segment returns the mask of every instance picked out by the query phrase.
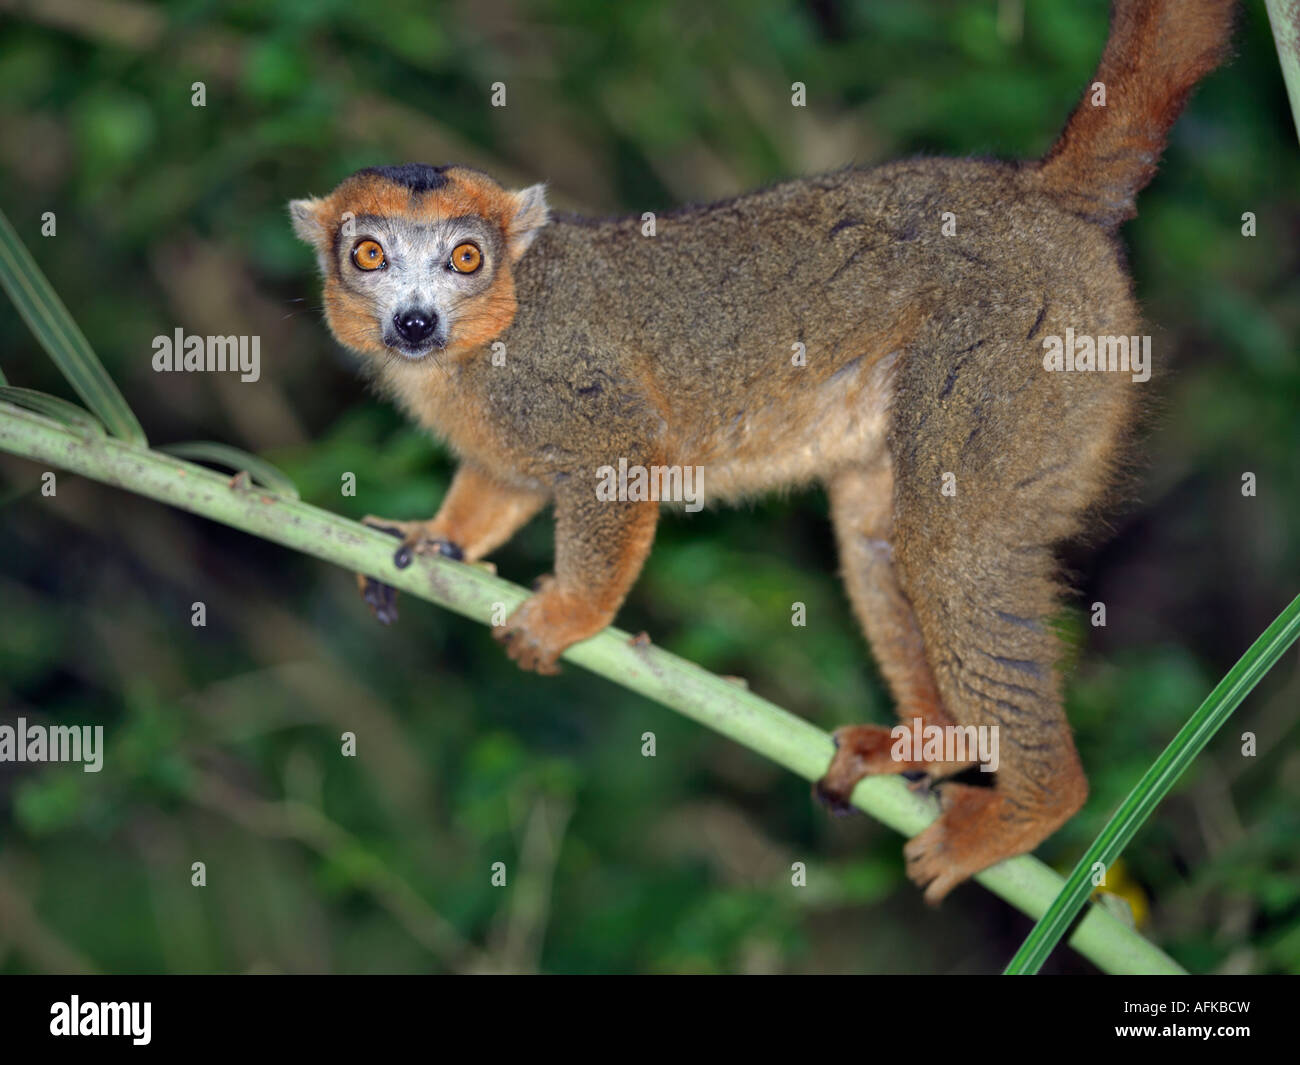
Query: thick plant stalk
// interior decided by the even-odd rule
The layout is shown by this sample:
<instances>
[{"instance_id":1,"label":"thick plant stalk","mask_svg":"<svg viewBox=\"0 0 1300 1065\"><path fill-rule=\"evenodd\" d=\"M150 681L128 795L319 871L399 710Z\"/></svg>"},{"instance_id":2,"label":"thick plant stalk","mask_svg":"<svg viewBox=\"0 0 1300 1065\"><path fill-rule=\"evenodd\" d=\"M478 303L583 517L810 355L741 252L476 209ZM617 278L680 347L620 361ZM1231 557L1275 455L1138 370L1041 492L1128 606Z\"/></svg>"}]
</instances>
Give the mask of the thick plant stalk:
<instances>
[{"instance_id":1,"label":"thick plant stalk","mask_svg":"<svg viewBox=\"0 0 1300 1065\"><path fill-rule=\"evenodd\" d=\"M249 485L246 478L229 478L171 456L72 427L0 401L0 448L200 515L354 571L374 574L398 589L487 624L497 603L510 610L529 593L480 569L439 558L417 558L407 570L392 565L393 538L313 506ZM828 733L744 689L648 643L633 642L626 633L612 628L569 649L564 658L699 722L813 782L823 774L834 752ZM1171 958L1115 917L1093 904L1067 942L1106 972L1174 974L1184 972ZM1043 915L1062 887L1062 878L1033 857L1020 856L977 875L978 882L1036 920ZM866 779L855 790L853 804L904 836L915 835L935 817L935 803L912 793L898 777Z\"/></svg>"},{"instance_id":2,"label":"thick plant stalk","mask_svg":"<svg viewBox=\"0 0 1300 1065\"><path fill-rule=\"evenodd\" d=\"M1300 136L1300 0L1266 0L1266 5L1297 131Z\"/></svg>"},{"instance_id":3,"label":"thick plant stalk","mask_svg":"<svg viewBox=\"0 0 1300 1065\"><path fill-rule=\"evenodd\" d=\"M1296 597L1261 635L1221 681L1139 781L1073 870L1064 888L1006 968L1006 975L1035 974L1088 896L1093 870L1113 863L1153 811L1262 676L1266 674L1296 640L1300 630L1300 596Z\"/></svg>"}]
</instances>

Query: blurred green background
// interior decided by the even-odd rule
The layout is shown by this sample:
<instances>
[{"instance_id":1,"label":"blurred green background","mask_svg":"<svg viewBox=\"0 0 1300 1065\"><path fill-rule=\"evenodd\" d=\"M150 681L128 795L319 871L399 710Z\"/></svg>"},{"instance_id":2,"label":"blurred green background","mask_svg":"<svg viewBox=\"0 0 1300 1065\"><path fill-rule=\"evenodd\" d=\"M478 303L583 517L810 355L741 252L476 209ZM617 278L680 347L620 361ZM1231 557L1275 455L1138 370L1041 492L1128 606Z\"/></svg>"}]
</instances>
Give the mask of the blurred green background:
<instances>
[{"instance_id":1,"label":"blurred green background","mask_svg":"<svg viewBox=\"0 0 1300 1065\"><path fill-rule=\"evenodd\" d=\"M0 455L0 708L3 718L106 726L106 769L0 764L0 971L668 971L979 972L1001 968L1030 923L980 887L964 886L934 913L902 875L901 839L864 818L829 819L800 780L664 709L569 666L556 680L518 673L481 627L409 598L391 630L373 623L347 573L104 486L60 475L56 498L41 497L37 465ZM1047 149L1092 72L1106 33L1105 3L590 0L186 2L7 0L0 29L0 201L156 442L218 439L267 456L295 478L306 500L350 515L429 516L449 482L448 456L366 390L321 320L315 265L288 226L286 200L327 191L358 166L409 161L473 163L511 185L547 180L556 206L599 213L669 209L803 173L915 154L1034 156ZM1164 370L1131 493L1093 542L1063 551L1076 590L1067 621L1078 638L1068 703L1093 791L1086 809L1037 852L1066 871L1148 763L1250 641L1300 588L1300 380L1295 341L1300 310L1300 155L1262 3L1249 3L1233 60L1198 91L1124 239ZM840 590L823 494L811 491L740 510L665 517L654 553L619 622L823 726L891 718L891 706ZM1148 934L1194 971L1300 972L1300 691L1294 651L1255 692L1133 844L1116 875ZM151 372L151 339L180 327L191 333L262 336L261 382ZM70 394L6 301L0 364L13 384ZM502 575L524 583L550 568L551 531L542 517L495 557ZM1050 970L1094 971L1063 949ZM358 734L359 758L340 757L342 731ZM807 83L808 108L790 107L791 82ZM494 81L507 83L508 107L487 106ZM207 862L207 888L190 887L190 864ZM1107 627L1087 625L1092 602L1107 603ZM1258 733L1258 756L1240 756L1242 731ZM794 600L808 604L808 627L790 627ZM791 887L793 861L808 864L808 887ZM57 213L57 237L39 235L43 211ZM207 603L207 627L190 626L193 602ZM508 864L508 887L489 884L496 861ZM1244 471L1257 474L1258 496L1242 498ZM657 735L657 758L641 757L644 732ZM190 105L194 81L206 83L206 108ZM1244 211L1256 214L1258 236L1241 236ZM357 474L356 498L339 493L346 471Z\"/></svg>"}]
</instances>

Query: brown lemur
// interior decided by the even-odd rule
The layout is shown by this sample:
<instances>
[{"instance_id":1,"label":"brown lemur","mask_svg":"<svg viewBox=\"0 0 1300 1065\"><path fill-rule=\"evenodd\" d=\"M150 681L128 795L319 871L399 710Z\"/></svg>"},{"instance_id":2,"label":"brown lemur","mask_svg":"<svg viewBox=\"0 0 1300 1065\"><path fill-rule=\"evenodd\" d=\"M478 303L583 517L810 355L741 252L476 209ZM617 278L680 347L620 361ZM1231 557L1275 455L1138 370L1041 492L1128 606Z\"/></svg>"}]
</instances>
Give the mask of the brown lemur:
<instances>
[{"instance_id":1,"label":"brown lemur","mask_svg":"<svg viewBox=\"0 0 1300 1065\"><path fill-rule=\"evenodd\" d=\"M949 779L939 786L942 815L905 847L908 871L932 902L984 867L1034 847L1080 808L1088 789L1062 707L1059 640L1049 623L1061 597L1053 546L1077 533L1110 486L1143 389L1129 372L1049 372L1046 339L1067 334L1126 338L1143 332L1116 233L1154 173L1167 133L1195 82L1222 60L1231 31L1233 0L1118 0L1096 78L1046 158L1028 162L921 159L797 180L723 202L661 214L651 236L639 216L599 221L549 213L541 184L512 193L470 167L413 165L360 170L326 197L292 202L294 228L319 256L328 324L340 342L363 355L388 395L455 450L462 463L435 518L417 523L369 519L404 537L395 562L432 550L473 562L503 543L548 502L555 506L555 569L498 633L521 667L551 674L563 650L610 625L650 551L660 507L656 500L611 501L597 490L601 467L701 467L707 500L726 500L817 481L827 486L846 588L905 723L999 727L1000 762L991 787ZM974 761L896 760L887 726L843 727L820 794L843 804L864 775L923 771L936 781L971 767Z\"/></svg>"}]
</instances>

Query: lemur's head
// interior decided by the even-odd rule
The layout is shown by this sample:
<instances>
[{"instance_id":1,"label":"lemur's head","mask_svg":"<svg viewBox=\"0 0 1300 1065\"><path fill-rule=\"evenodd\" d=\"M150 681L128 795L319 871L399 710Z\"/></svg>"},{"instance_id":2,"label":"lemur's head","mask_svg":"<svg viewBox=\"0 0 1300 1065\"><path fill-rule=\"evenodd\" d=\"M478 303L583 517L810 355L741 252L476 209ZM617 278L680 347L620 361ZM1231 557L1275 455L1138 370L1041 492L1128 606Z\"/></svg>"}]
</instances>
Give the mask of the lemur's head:
<instances>
[{"instance_id":1,"label":"lemur's head","mask_svg":"<svg viewBox=\"0 0 1300 1065\"><path fill-rule=\"evenodd\" d=\"M510 193L480 171L465 167L409 164L361 170L345 180L326 198L293 200L290 209L296 234L315 248L324 280L324 302L329 326L340 341L358 352L381 357L395 354L415 361L433 352L460 353L490 342L510 325L517 308L512 270L548 217L543 185Z\"/></svg>"}]
</instances>

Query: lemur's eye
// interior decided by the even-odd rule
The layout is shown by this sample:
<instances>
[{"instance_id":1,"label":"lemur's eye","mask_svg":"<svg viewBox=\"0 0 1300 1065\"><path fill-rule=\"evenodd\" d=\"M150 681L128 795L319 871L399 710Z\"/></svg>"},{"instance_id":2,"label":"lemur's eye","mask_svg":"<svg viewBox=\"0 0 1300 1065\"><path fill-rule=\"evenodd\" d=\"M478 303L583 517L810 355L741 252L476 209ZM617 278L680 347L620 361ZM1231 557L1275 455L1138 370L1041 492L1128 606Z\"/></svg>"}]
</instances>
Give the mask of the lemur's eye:
<instances>
[{"instance_id":1,"label":"lemur's eye","mask_svg":"<svg viewBox=\"0 0 1300 1065\"><path fill-rule=\"evenodd\" d=\"M384 250L379 243L371 239L364 239L355 246L351 254L353 265L364 271L372 271L387 266Z\"/></svg>"},{"instance_id":2,"label":"lemur's eye","mask_svg":"<svg viewBox=\"0 0 1300 1065\"><path fill-rule=\"evenodd\" d=\"M455 271L467 274L473 273L478 270L482 262L482 255L480 250L473 242L463 242L454 249L451 257L450 264Z\"/></svg>"}]
</instances>

